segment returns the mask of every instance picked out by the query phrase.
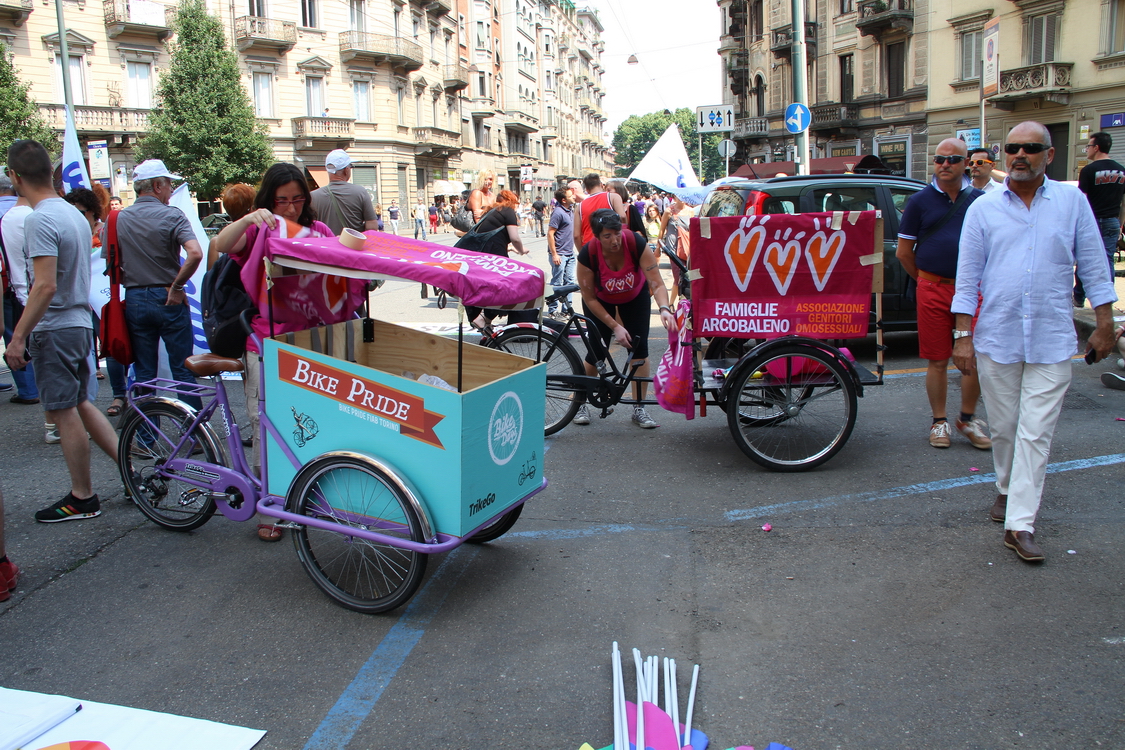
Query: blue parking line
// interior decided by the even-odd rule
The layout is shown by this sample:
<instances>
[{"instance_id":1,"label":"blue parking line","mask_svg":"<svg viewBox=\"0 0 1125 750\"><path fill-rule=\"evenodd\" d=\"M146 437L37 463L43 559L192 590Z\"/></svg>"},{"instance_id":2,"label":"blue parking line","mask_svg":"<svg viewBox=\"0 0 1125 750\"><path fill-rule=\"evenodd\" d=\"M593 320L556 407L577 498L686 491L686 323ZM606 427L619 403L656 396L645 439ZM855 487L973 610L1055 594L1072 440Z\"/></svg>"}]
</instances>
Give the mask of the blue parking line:
<instances>
[{"instance_id":1,"label":"blue parking line","mask_svg":"<svg viewBox=\"0 0 1125 750\"><path fill-rule=\"evenodd\" d=\"M772 514L816 510L851 503L863 503L946 490L966 486L995 482L996 474L990 473L948 479L867 492L834 496L818 499L792 501L749 509L728 511L725 515L728 521L745 520L764 517ZM1112 454L1103 456L1056 463L1047 465L1047 473L1051 474L1096 467L1125 463L1125 454Z\"/></svg>"}]
</instances>

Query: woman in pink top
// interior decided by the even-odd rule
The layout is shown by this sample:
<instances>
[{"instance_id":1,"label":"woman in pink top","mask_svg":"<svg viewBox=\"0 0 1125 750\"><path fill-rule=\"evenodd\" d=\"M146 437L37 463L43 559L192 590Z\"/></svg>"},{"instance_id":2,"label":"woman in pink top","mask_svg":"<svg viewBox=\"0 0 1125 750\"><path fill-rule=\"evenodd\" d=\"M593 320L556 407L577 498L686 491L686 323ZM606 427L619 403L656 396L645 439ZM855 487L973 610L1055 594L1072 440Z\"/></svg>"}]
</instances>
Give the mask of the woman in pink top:
<instances>
[{"instance_id":1,"label":"woman in pink top","mask_svg":"<svg viewBox=\"0 0 1125 750\"><path fill-rule=\"evenodd\" d=\"M582 246L578 256L577 278L581 291L585 316L594 319L595 326L603 341L614 341L632 351L632 363L638 365L637 376L649 375L648 354L648 340L652 297L656 298L662 323L667 330L673 325L675 318L668 301L668 293L659 272L656 259L642 234L623 230L621 218L611 209L601 209L592 213L589 221L594 238ZM634 408L632 421L644 429L656 428L657 424L639 403ZM584 404L574 419L575 424L590 424L588 413ZM635 382L634 393L638 402L645 398L647 383ZM592 354L587 353L585 365L587 375L597 375Z\"/></svg>"}]
</instances>

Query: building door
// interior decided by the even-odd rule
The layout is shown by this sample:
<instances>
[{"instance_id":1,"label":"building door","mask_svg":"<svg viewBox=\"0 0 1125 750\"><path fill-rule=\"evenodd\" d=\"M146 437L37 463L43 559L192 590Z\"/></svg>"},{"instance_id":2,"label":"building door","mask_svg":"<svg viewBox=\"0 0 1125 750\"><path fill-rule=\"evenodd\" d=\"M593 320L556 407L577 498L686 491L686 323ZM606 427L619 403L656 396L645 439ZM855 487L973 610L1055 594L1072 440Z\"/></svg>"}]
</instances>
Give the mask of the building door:
<instances>
[{"instance_id":1,"label":"building door","mask_svg":"<svg viewBox=\"0 0 1125 750\"><path fill-rule=\"evenodd\" d=\"M1069 139L1070 127L1069 123L1048 124L1047 126L1055 152L1053 162L1047 166L1046 176L1053 180L1062 181L1077 178L1070 175L1070 154Z\"/></svg>"},{"instance_id":2,"label":"building door","mask_svg":"<svg viewBox=\"0 0 1125 750\"><path fill-rule=\"evenodd\" d=\"M408 188L407 169L407 165L398 165L398 183L397 185L398 199L400 206L405 211L409 211L414 202L409 199Z\"/></svg>"}]
</instances>

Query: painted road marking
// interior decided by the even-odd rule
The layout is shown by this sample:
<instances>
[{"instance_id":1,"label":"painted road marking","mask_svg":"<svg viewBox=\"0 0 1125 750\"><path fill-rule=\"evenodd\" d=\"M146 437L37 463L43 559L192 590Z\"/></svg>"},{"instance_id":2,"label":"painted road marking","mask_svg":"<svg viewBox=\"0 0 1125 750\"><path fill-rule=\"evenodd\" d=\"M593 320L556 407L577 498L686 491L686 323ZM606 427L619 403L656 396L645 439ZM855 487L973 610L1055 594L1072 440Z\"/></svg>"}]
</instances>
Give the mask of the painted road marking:
<instances>
[{"instance_id":1,"label":"painted road marking","mask_svg":"<svg viewBox=\"0 0 1125 750\"><path fill-rule=\"evenodd\" d=\"M952 478L926 483L853 494L832 496L826 498L794 501L748 509L728 511L725 515L728 521L734 521L758 518L773 514L815 510L853 503L863 503L946 490L960 487L987 483L996 481L995 473ZM1125 454L1112 454L1102 456L1047 465L1047 474L1059 473L1102 466L1125 463Z\"/></svg>"}]
</instances>

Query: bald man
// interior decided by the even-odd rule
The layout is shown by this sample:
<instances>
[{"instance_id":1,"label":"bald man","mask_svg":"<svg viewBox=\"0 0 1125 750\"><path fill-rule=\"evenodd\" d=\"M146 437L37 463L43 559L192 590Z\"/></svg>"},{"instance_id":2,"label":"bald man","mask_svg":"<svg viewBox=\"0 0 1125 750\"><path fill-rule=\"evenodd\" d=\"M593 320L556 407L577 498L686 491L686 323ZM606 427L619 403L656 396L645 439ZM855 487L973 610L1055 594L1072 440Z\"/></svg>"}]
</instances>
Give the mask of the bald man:
<instances>
[{"instance_id":1,"label":"bald man","mask_svg":"<svg viewBox=\"0 0 1125 750\"><path fill-rule=\"evenodd\" d=\"M916 299L920 357L927 361L926 390L932 414L928 443L935 448L950 448L951 433L946 406L949 362L952 355L954 318L951 308L954 292L961 229L969 205L984 193L974 187L967 173L967 146L962 140L950 138L942 141L935 149L933 179L930 185L910 198L900 221L896 256L917 285ZM961 407L956 428L976 449L989 450L992 445L987 426L975 413L981 393L976 372L961 376Z\"/></svg>"},{"instance_id":2,"label":"bald man","mask_svg":"<svg viewBox=\"0 0 1125 750\"><path fill-rule=\"evenodd\" d=\"M955 298L952 305L958 337L954 345L954 363L963 374L978 371L995 437L994 461L997 495L989 514L993 521L1004 524L1003 543L1026 562L1041 562L1045 555L1034 540L1035 522L1040 504L1053 435L1072 373L1071 359L1077 348L1071 309L1072 271L1075 267L1095 312L1096 328L1087 341L1094 362L1106 356L1114 346L1112 303L1117 299L1097 223L1087 200L1079 188L1049 179L1044 174L1055 153L1047 128L1030 120L1011 129L1004 146L1008 177L1002 190L990 193L971 205L963 223ZM982 295L978 326L970 328Z\"/></svg>"}]
</instances>

